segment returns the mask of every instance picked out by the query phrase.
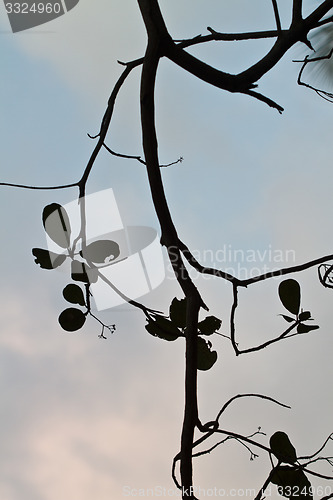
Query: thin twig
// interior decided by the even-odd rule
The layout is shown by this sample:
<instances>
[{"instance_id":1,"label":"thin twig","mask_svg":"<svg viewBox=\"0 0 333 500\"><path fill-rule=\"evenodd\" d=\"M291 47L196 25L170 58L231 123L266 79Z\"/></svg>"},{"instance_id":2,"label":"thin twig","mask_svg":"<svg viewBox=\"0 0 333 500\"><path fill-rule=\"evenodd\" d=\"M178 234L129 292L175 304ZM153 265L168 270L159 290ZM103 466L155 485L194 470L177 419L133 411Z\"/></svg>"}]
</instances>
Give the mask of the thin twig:
<instances>
[{"instance_id":1,"label":"thin twig","mask_svg":"<svg viewBox=\"0 0 333 500\"><path fill-rule=\"evenodd\" d=\"M250 348L239 350L237 347L237 354L244 354L258 351L263 349L274 343L275 343L283 339L285 339L289 338L288 334L295 328L297 327L300 322L298 319L295 323L294 323L278 336L275 338L267 341L257 346L255 346ZM290 337L292 336L294 335L290 335Z\"/></svg>"},{"instance_id":2,"label":"thin twig","mask_svg":"<svg viewBox=\"0 0 333 500\"><path fill-rule=\"evenodd\" d=\"M332 57L333 53L333 49L331 49L331 51L325 56L315 57L310 59L307 55L303 61L292 61L295 62L303 62L303 64L299 73L297 82L299 86L304 86L309 89L312 90L317 93L320 97L329 102L333 102L333 93L328 92L317 88L312 86L301 79L303 73L307 65L312 62L317 62L322 60L329 59Z\"/></svg>"},{"instance_id":3,"label":"thin twig","mask_svg":"<svg viewBox=\"0 0 333 500\"><path fill-rule=\"evenodd\" d=\"M329 435L321 447L316 452L311 455L307 456L299 457L300 460L308 460L313 458L321 452L325 447L328 442L333 439L333 437L332 439L333 433Z\"/></svg>"},{"instance_id":4,"label":"thin twig","mask_svg":"<svg viewBox=\"0 0 333 500\"><path fill-rule=\"evenodd\" d=\"M275 399L271 397L260 394L252 393L246 393L244 394L239 394L231 398L224 404L222 408L217 415L216 420L217 421L219 420L222 414L230 405L233 402L237 399L248 397L253 397L262 399L273 402L274 403L285 408L289 409L292 408L288 405L282 403Z\"/></svg>"},{"instance_id":5,"label":"thin twig","mask_svg":"<svg viewBox=\"0 0 333 500\"><path fill-rule=\"evenodd\" d=\"M57 190L70 188L74 187L78 187L79 183L79 182L68 184L53 186L36 186L19 184L3 182L0 182L0 186L11 187L24 189L33 190Z\"/></svg>"},{"instance_id":6,"label":"thin twig","mask_svg":"<svg viewBox=\"0 0 333 500\"><path fill-rule=\"evenodd\" d=\"M236 284L234 282L233 287L233 301L230 314L230 336L232 345L236 354L238 354L238 344L236 343L235 334L235 318L236 310L238 306L238 288Z\"/></svg>"},{"instance_id":7,"label":"thin twig","mask_svg":"<svg viewBox=\"0 0 333 500\"><path fill-rule=\"evenodd\" d=\"M140 163L145 165L146 164L144 160L139 156L130 155L118 153L112 150L104 143L103 142L103 147L111 154L114 156L126 159L133 159L139 161Z\"/></svg>"}]
</instances>

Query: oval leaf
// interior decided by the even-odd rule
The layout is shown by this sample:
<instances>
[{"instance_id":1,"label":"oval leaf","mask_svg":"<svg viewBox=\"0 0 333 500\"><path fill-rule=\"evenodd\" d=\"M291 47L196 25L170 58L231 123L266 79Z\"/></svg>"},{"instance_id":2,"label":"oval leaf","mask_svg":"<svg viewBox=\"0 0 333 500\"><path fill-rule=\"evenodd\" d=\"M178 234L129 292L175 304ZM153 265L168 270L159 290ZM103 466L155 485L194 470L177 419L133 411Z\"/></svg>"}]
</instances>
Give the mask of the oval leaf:
<instances>
[{"instance_id":1,"label":"oval leaf","mask_svg":"<svg viewBox=\"0 0 333 500\"><path fill-rule=\"evenodd\" d=\"M197 343L197 367L199 370L206 371L210 369L215 363L217 359L217 351L211 351L211 343L206 341L202 338L198 336Z\"/></svg>"},{"instance_id":2,"label":"oval leaf","mask_svg":"<svg viewBox=\"0 0 333 500\"><path fill-rule=\"evenodd\" d=\"M45 230L50 238L62 248L68 248L70 244L71 227L68 215L64 207L56 203L52 203L44 208L42 216L43 224Z\"/></svg>"},{"instance_id":3,"label":"oval leaf","mask_svg":"<svg viewBox=\"0 0 333 500\"><path fill-rule=\"evenodd\" d=\"M84 252L80 252L82 257L95 263L99 263L112 262L120 255L120 251L119 246L116 242L109 240L98 240L91 243L85 248Z\"/></svg>"},{"instance_id":4,"label":"oval leaf","mask_svg":"<svg viewBox=\"0 0 333 500\"><path fill-rule=\"evenodd\" d=\"M76 331L80 329L84 324L86 320L86 316L81 310L74 308L68 308L63 311L60 315L58 319L60 325L64 330L69 331Z\"/></svg>"},{"instance_id":5,"label":"oval leaf","mask_svg":"<svg viewBox=\"0 0 333 500\"><path fill-rule=\"evenodd\" d=\"M180 300L175 297L172 301L169 310L169 315L172 322L177 326L181 328L185 328L186 326L186 313L187 303L186 298L180 299Z\"/></svg>"},{"instance_id":6,"label":"oval leaf","mask_svg":"<svg viewBox=\"0 0 333 500\"><path fill-rule=\"evenodd\" d=\"M85 306L85 302L84 295L82 290L78 285L74 284L68 284L63 290L63 295L65 299L69 302L74 304L78 304L82 306Z\"/></svg>"},{"instance_id":7,"label":"oval leaf","mask_svg":"<svg viewBox=\"0 0 333 500\"><path fill-rule=\"evenodd\" d=\"M40 265L41 268L51 270L49 269L54 269L58 267L63 264L66 259L66 255L62 254L57 254L53 252L50 252L44 249L37 248L33 248L32 253L35 258L35 263Z\"/></svg>"},{"instance_id":8,"label":"oval leaf","mask_svg":"<svg viewBox=\"0 0 333 500\"><path fill-rule=\"evenodd\" d=\"M278 291L280 299L285 308L290 312L296 315L299 313L300 306L301 292L299 283L293 279L287 279L280 283Z\"/></svg>"},{"instance_id":9,"label":"oval leaf","mask_svg":"<svg viewBox=\"0 0 333 500\"><path fill-rule=\"evenodd\" d=\"M291 443L287 434L281 431L277 431L271 436L270 441L270 447L272 452L276 457L280 461L286 463L292 464L296 462L297 458L296 451L294 447Z\"/></svg>"},{"instance_id":10,"label":"oval leaf","mask_svg":"<svg viewBox=\"0 0 333 500\"><path fill-rule=\"evenodd\" d=\"M221 320L213 316L208 316L202 321L198 323L198 329L201 334L206 335L211 335L220 329L222 322Z\"/></svg>"}]
</instances>

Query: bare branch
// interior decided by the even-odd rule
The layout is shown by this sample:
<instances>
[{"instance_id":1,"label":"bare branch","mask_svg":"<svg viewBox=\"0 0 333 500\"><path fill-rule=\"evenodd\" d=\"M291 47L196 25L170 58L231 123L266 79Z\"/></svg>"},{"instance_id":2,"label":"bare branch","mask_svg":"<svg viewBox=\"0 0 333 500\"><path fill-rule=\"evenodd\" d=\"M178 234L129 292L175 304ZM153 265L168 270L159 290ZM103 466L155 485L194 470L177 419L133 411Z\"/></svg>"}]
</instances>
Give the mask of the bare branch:
<instances>
[{"instance_id":1,"label":"bare branch","mask_svg":"<svg viewBox=\"0 0 333 500\"><path fill-rule=\"evenodd\" d=\"M275 38L278 36L278 32L275 30L260 31L256 32L236 33L222 33L217 31L210 27L207 27L207 30L212 34L208 35L198 35L190 39L174 40L175 43L181 48L185 48L199 44L214 41L224 41L228 42L239 41L254 40L271 38Z\"/></svg>"},{"instance_id":2,"label":"bare branch","mask_svg":"<svg viewBox=\"0 0 333 500\"><path fill-rule=\"evenodd\" d=\"M292 17L292 23L297 23L302 20L302 0L293 0Z\"/></svg>"},{"instance_id":3,"label":"bare branch","mask_svg":"<svg viewBox=\"0 0 333 500\"><path fill-rule=\"evenodd\" d=\"M139 161L140 163L145 165L146 164L144 160L139 156L130 155L122 154L116 152L112 150L104 143L103 142L103 147L112 155L118 157L126 159L133 159Z\"/></svg>"},{"instance_id":4,"label":"bare branch","mask_svg":"<svg viewBox=\"0 0 333 500\"><path fill-rule=\"evenodd\" d=\"M239 394L231 398L224 404L222 408L219 412L216 418L216 421L218 421L225 410L229 407L231 403L237 399L244 398L253 397L262 399L273 402L274 403L285 408L286 408L290 409L291 407L287 405L282 403L275 399L271 397L260 394L252 393L247 393L243 394Z\"/></svg>"},{"instance_id":5,"label":"bare branch","mask_svg":"<svg viewBox=\"0 0 333 500\"><path fill-rule=\"evenodd\" d=\"M12 183L0 182L0 186L11 187L24 189L33 190L57 190L70 188L79 186L79 182L68 184L53 186L38 186L28 185L18 184Z\"/></svg>"},{"instance_id":6,"label":"bare branch","mask_svg":"<svg viewBox=\"0 0 333 500\"><path fill-rule=\"evenodd\" d=\"M299 457L300 460L308 460L313 458L321 452L325 447L329 441L333 439L333 433L331 434L330 434L323 444L316 452L311 455L307 456Z\"/></svg>"},{"instance_id":7,"label":"bare branch","mask_svg":"<svg viewBox=\"0 0 333 500\"><path fill-rule=\"evenodd\" d=\"M285 109L271 99L259 93L252 90L248 90L243 92L241 92L247 95L249 95L265 103L269 106L275 109L276 109L281 115L284 110Z\"/></svg>"},{"instance_id":8,"label":"bare branch","mask_svg":"<svg viewBox=\"0 0 333 500\"><path fill-rule=\"evenodd\" d=\"M203 266L197 261L188 248L182 241L178 240L178 247L181 251L186 259L192 267L202 274L207 274L224 279L239 287L247 287L252 284L276 277L299 272L317 266L333 259L333 254L327 255L311 261L295 266L290 266L292 267L278 269L264 274L255 276L248 279L241 280L230 274L221 270Z\"/></svg>"},{"instance_id":9,"label":"bare branch","mask_svg":"<svg viewBox=\"0 0 333 500\"><path fill-rule=\"evenodd\" d=\"M236 343L235 336L236 335L235 330L235 318L236 310L238 306L238 288L236 284L233 284L233 301L231 309L230 318L230 336L232 345L237 356L238 354L238 344Z\"/></svg>"},{"instance_id":10,"label":"bare branch","mask_svg":"<svg viewBox=\"0 0 333 500\"><path fill-rule=\"evenodd\" d=\"M291 331L297 327L300 322L301 321L297 320L294 323L278 336L275 338L267 341L257 346L241 350L237 348L237 352L236 353L237 355L249 353L258 351L263 349L274 343L275 343L283 339L286 339L294 335L288 335Z\"/></svg>"},{"instance_id":11,"label":"bare branch","mask_svg":"<svg viewBox=\"0 0 333 500\"><path fill-rule=\"evenodd\" d=\"M280 35L282 30L280 17L277 2L277 0L272 0L272 2L275 18L277 29L278 35Z\"/></svg>"},{"instance_id":12,"label":"bare branch","mask_svg":"<svg viewBox=\"0 0 333 500\"><path fill-rule=\"evenodd\" d=\"M114 87L112 91L109 99L107 108L103 118L100 131L97 137L99 137L98 142L93 151L82 176L79 182L80 192L80 197L83 197L85 193L85 187L91 171L95 161L101 149L104 145L105 138L110 124L113 113L115 102L118 94L122 86L132 70L138 66L142 64L142 59L139 59L126 64L125 69L120 76Z\"/></svg>"},{"instance_id":13,"label":"bare branch","mask_svg":"<svg viewBox=\"0 0 333 500\"><path fill-rule=\"evenodd\" d=\"M268 279L275 277L283 276L289 274L296 273L316 266L331 260L333 260L333 254L329 254L331 255L324 256L320 258L295 266L287 267L289 268L284 268L253 277L246 280L241 280L239 286L243 286L247 287L249 285Z\"/></svg>"},{"instance_id":14,"label":"bare branch","mask_svg":"<svg viewBox=\"0 0 333 500\"><path fill-rule=\"evenodd\" d=\"M332 57L333 53L333 48L329 53L328 55L319 57L315 57L310 59L307 55L304 61L292 61L295 62L303 62L302 68L301 69L299 73L297 82L299 86L304 86L309 89L314 91L322 98L332 103L333 101L333 93L332 93L316 88L305 82L301 79L303 73L308 63L321 61L322 60L329 59Z\"/></svg>"}]
</instances>

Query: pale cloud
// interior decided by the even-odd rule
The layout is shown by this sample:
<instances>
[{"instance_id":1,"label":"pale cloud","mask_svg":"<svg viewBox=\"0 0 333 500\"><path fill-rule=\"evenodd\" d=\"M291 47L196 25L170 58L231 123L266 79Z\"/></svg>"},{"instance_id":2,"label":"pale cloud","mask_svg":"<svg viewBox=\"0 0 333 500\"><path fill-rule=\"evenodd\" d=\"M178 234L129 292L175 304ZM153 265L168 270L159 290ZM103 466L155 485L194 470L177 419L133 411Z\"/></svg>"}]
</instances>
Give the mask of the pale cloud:
<instances>
[{"instance_id":1,"label":"pale cloud","mask_svg":"<svg viewBox=\"0 0 333 500\"><path fill-rule=\"evenodd\" d=\"M92 100L95 104L103 94L105 102L110 89L110 80L113 84L116 75L120 74L121 68L117 63L117 59L125 61L142 56L145 44L145 33L138 8L136 4L115 0L111 2L107 0L99 0L93 3L89 0L80 0L79 4L71 11L48 24L39 27L32 30L15 34L13 40L19 49L29 57L43 61L49 66L84 100ZM3 27L8 24L4 14L2 22ZM133 39L137 40L133 49Z\"/></svg>"}]
</instances>

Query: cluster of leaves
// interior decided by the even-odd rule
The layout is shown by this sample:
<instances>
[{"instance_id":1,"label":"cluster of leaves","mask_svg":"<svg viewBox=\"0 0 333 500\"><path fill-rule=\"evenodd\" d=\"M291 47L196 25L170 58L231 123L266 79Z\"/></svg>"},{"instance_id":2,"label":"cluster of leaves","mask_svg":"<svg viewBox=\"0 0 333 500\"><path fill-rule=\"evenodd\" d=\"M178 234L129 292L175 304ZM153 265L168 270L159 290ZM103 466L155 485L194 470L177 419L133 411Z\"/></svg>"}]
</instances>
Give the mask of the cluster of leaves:
<instances>
[{"instance_id":1,"label":"cluster of leaves","mask_svg":"<svg viewBox=\"0 0 333 500\"><path fill-rule=\"evenodd\" d=\"M149 315L148 322L145 327L150 334L161 339L169 341L173 341L181 337L185 337L186 323L186 315L187 303L186 298L180 299L174 298L171 303L168 317L155 313ZM209 336L215 333L221 328L222 321L214 316L208 316L198 323L197 354L197 368L200 370L208 370L213 366L217 359L217 352L211 349L213 344L210 341L203 338L203 336Z\"/></svg>"},{"instance_id":2,"label":"cluster of leaves","mask_svg":"<svg viewBox=\"0 0 333 500\"><path fill-rule=\"evenodd\" d=\"M56 203L52 203L44 208L42 215L43 226L47 234L60 248L64 250L62 253L56 253L40 248L33 248L32 253L35 258L35 262L43 269L51 270L57 268L63 264L67 259L71 259L71 276L72 280L84 283L86 288L85 292L76 284L68 284L63 291L63 296L67 302L85 307L84 311L78 308L71 307L64 310L60 315L58 319L60 326L66 331L76 331L82 328L89 314L93 316L90 309L90 283L96 282L98 278L98 271L95 265L109 263L117 258L120 254L120 249L116 242L109 240L97 240L86 246L78 252L75 251L77 242L73 237L69 217L64 207ZM115 330L115 325L107 326L102 323L95 317L102 324L102 337L105 328L109 329L111 333ZM79 257L84 260L79 260Z\"/></svg>"},{"instance_id":3,"label":"cluster of leaves","mask_svg":"<svg viewBox=\"0 0 333 500\"><path fill-rule=\"evenodd\" d=\"M73 280L87 283L96 282L98 278L96 266L100 264L108 264L118 258L120 254L119 246L116 242L109 240L98 240L87 245L77 253L75 253L76 241L70 242L73 238L69 217L64 207L56 203L52 203L44 208L42 218L44 228L48 236L64 251L58 254L41 248L33 248L32 252L35 258L35 262L43 269L54 269L62 265L68 257L71 259L71 275ZM84 260L79 260L79 257ZM93 265L89 264L90 261Z\"/></svg>"},{"instance_id":4,"label":"cluster of leaves","mask_svg":"<svg viewBox=\"0 0 333 500\"><path fill-rule=\"evenodd\" d=\"M69 303L73 304L77 304L86 308L86 311L84 312L80 309L71 307L64 310L60 315L58 319L59 323L64 330L69 331L76 331L82 328L86 320L86 318L89 313L89 309L86 302L83 291L78 285L74 284L68 284L63 290L63 296Z\"/></svg>"},{"instance_id":5,"label":"cluster of leaves","mask_svg":"<svg viewBox=\"0 0 333 500\"><path fill-rule=\"evenodd\" d=\"M278 490L279 494L290 499L296 499L311 500L313 499L311 483L299 464L297 464L297 453L287 434L281 431L277 431L270 437L270 445L271 451L278 460L278 464L273 469L270 475L270 479L271 483L276 485ZM288 465L280 465L282 464L290 464Z\"/></svg>"},{"instance_id":6,"label":"cluster of leaves","mask_svg":"<svg viewBox=\"0 0 333 500\"><path fill-rule=\"evenodd\" d=\"M301 300L301 289L299 284L296 280L292 279L287 279L280 283L278 291L280 299L283 305L294 317L288 315L282 314L280 315L289 323L294 323L294 327L297 325L297 333L300 334L307 333L320 327L317 325L313 325L305 324L304 321L312 320L310 311L304 311L300 308Z\"/></svg>"}]
</instances>

